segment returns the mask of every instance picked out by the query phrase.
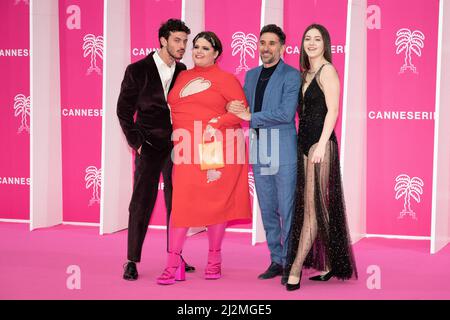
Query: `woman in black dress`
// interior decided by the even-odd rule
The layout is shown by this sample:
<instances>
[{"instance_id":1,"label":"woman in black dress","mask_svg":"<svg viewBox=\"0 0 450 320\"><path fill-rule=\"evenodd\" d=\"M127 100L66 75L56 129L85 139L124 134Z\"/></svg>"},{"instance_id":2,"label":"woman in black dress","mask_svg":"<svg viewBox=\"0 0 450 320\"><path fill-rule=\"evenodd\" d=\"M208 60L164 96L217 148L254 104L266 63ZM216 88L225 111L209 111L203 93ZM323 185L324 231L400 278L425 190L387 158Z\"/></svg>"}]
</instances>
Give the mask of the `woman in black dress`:
<instances>
[{"instance_id":1,"label":"woman in black dress","mask_svg":"<svg viewBox=\"0 0 450 320\"><path fill-rule=\"evenodd\" d=\"M301 55L302 85L299 94L298 114L300 119L298 137L298 175L296 201L289 242L287 268L289 275L286 285L288 291L299 289L303 266L325 272L309 279L327 282L333 276L339 279L348 279L353 276L357 278L357 272L350 241L346 219L344 199L341 181L337 138L334 131L339 109L340 84L337 72L332 63L330 37L328 31L322 25L312 24L303 33Z\"/></svg>"}]
</instances>

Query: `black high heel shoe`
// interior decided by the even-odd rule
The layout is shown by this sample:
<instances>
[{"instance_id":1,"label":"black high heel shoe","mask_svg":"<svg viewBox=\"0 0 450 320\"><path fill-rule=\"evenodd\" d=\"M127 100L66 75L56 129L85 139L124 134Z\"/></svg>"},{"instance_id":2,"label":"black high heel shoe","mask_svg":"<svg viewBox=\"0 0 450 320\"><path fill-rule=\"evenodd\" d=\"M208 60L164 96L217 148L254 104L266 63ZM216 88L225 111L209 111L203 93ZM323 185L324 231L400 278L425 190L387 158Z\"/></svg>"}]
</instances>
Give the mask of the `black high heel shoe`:
<instances>
[{"instance_id":1,"label":"black high heel shoe","mask_svg":"<svg viewBox=\"0 0 450 320\"><path fill-rule=\"evenodd\" d=\"M292 291L300 289L300 284L302 276L302 272L301 271L298 283L294 284L289 284L287 281L286 286L286 290L288 291Z\"/></svg>"},{"instance_id":2,"label":"black high heel shoe","mask_svg":"<svg viewBox=\"0 0 450 320\"><path fill-rule=\"evenodd\" d=\"M319 275L315 276L309 278L309 280L316 281L326 281L330 280L333 275L334 275L332 271L329 271L329 272L323 275Z\"/></svg>"}]
</instances>

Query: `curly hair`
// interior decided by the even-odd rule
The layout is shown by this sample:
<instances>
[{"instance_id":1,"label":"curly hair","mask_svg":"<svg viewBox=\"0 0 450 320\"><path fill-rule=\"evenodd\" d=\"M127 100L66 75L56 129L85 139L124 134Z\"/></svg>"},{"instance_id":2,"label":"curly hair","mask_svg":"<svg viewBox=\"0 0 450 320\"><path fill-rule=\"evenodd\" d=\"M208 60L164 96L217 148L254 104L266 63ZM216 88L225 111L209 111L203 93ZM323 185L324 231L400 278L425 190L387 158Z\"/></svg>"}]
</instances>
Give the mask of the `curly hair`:
<instances>
[{"instance_id":1,"label":"curly hair","mask_svg":"<svg viewBox=\"0 0 450 320\"><path fill-rule=\"evenodd\" d=\"M189 35L191 31L190 30L185 24L184 22L178 19L170 19L163 23L162 23L159 29L158 34L158 40L162 37L168 40L169 37L172 32L184 32ZM160 46L162 49L162 45L160 40Z\"/></svg>"}]
</instances>

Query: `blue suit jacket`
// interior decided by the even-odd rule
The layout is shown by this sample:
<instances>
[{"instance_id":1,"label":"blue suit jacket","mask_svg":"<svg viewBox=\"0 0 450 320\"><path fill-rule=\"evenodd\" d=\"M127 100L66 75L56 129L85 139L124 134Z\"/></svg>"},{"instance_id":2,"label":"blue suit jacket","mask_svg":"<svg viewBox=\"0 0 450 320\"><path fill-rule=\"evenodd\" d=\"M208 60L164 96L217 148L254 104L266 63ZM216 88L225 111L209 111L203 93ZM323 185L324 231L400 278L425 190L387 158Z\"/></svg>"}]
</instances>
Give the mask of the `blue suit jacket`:
<instances>
[{"instance_id":1,"label":"blue suit jacket","mask_svg":"<svg viewBox=\"0 0 450 320\"><path fill-rule=\"evenodd\" d=\"M261 149L261 141L265 140L265 136L267 133L267 152L263 151L270 157L272 155L272 166L277 164L273 162L277 160L273 158L274 154L278 149L278 163L279 165L292 164L297 162L297 134L295 124L295 116L297 108L299 91L301 79L299 71L280 60L279 64L272 75L268 83L264 94L262 108L260 112L254 113L255 94L257 83L262 69L262 65L248 71L245 78L244 91L252 114L252 118L250 124L250 128L259 128L259 138L260 142L258 145L255 133L250 135L250 161L254 164L267 164L268 159L261 156L260 147ZM259 153L257 160L254 156ZM279 138L275 137L278 131Z\"/></svg>"}]
</instances>

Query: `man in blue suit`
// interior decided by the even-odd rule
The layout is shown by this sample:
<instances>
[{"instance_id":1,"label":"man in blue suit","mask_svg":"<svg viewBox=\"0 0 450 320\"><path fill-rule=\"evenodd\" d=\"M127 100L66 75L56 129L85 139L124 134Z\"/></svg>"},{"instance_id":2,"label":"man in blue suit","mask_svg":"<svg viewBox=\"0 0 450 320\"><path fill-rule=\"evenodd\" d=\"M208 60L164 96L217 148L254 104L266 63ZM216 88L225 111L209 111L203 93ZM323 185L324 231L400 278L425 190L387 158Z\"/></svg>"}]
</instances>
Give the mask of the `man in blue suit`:
<instances>
[{"instance_id":1,"label":"man in blue suit","mask_svg":"<svg viewBox=\"0 0 450 320\"><path fill-rule=\"evenodd\" d=\"M281 28L272 23L263 27L260 33L259 52L263 65L250 70L246 74L244 89L250 110L246 112L242 102L234 101L229 104L228 111L236 114L246 120L250 121L251 132L250 137L250 160L253 165L255 184L268 245L271 257L271 263L267 270L258 276L259 279L270 279L282 274L281 284L286 284L288 273L284 268L287 253L288 239L294 207L294 202L297 174L297 135L295 125L295 116L300 85L300 75L298 70L286 64L281 58L285 48L285 35Z\"/></svg>"}]
</instances>

